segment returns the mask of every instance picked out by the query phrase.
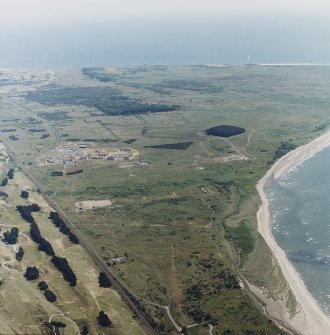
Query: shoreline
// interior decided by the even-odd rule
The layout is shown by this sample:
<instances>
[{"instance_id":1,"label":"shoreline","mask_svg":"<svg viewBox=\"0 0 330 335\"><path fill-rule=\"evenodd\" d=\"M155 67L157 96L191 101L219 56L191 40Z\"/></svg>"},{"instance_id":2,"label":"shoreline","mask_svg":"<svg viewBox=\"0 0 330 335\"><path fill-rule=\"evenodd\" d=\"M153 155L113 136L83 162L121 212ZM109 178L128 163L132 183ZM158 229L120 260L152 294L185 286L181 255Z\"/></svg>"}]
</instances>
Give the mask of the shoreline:
<instances>
[{"instance_id":1,"label":"shoreline","mask_svg":"<svg viewBox=\"0 0 330 335\"><path fill-rule=\"evenodd\" d=\"M289 261L285 253L277 244L270 230L270 219L269 206L264 187L267 182L272 178L276 180L299 164L308 159L318 152L330 145L330 130L307 144L306 144L295 149L279 159L270 169L262 179L257 183L256 187L261 198L262 202L257 214L258 226L258 232L262 235L273 254L279 264L285 278L297 301L298 305L297 311L294 317L290 317L289 312L283 303L275 302L270 299L263 296L262 291L251 285L254 292L266 304L265 308L268 315L276 320L280 321L281 325L288 330L292 330L298 334L305 335L318 335L330 333L330 318L323 312L318 304L306 288L299 275Z\"/></svg>"}]
</instances>

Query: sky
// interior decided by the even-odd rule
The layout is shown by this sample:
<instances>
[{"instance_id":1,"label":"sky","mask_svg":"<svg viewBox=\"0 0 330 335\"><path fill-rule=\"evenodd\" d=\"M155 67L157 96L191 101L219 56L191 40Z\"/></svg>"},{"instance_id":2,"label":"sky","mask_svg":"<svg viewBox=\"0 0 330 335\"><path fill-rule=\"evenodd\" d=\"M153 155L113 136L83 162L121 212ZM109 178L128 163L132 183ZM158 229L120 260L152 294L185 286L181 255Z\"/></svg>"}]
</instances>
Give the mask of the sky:
<instances>
[{"instance_id":1,"label":"sky","mask_svg":"<svg viewBox=\"0 0 330 335\"><path fill-rule=\"evenodd\" d=\"M116 64L141 64L178 63L182 64L205 63L245 63L247 58L254 62L303 62L330 63L330 28L328 22L330 11L330 0L324 0L0 0L0 67L53 66L63 67L89 65Z\"/></svg>"},{"instance_id":2,"label":"sky","mask_svg":"<svg viewBox=\"0 0 330 335\"><path fill-rule=\"evenodd\" d=\"M115 20L159 18L182 17L187 17L191 16L198 17L213 16L223 17L249 15L299 15L309 15L326 14L330 13L330 2L327 0L27 0L1 0L0 11L0 21L2 25L7 24L13 25L18 24L32 24L58 22L71 22Z\"/></svg>"}]
</instances>

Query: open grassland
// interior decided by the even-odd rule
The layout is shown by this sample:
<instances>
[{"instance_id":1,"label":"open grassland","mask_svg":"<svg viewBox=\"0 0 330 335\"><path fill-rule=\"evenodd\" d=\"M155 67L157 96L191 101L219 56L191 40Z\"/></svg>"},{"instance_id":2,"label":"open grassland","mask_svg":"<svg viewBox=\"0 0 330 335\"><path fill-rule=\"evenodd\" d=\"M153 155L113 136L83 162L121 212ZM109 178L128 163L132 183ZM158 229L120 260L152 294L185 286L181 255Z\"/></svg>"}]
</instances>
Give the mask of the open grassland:
<instances>
[{"instance_id":1,"label":"open grassland","mask_svg":"<svg viewBox=\"0 0 330 335\"><path fill-rule=\"evenodd\" d=\"M45 192L61 206L66 216L84 235L111 271L129 290L140 308L148 317L154 328L163 333L176 333L174 326L167 316L166 309L169 305L173 318L189 334L283 334L265 315L246 289L244 278L263 289L267 295L276 299L285 299L290 312L295 313L295 302L279 269L263 239L256 233L256 213L260 202L254 186L277 158L295 147L311 140L323 132L330 122L328 89L330 67L238 66L234 67L176 66L126 68L107 69L90 70L86 76L78 70L72 70L67 73L56 72L26 86L25 91L14 82L10 87L1 88L0 127L0 138L41 184ZM93 143L93 148L108 149L132 148L140 153L136 158L121 161L93 159L75 163L84 172L74 175L52 176L52 172L65 170L62 164L37 165L40 157L52 157L52 151L68 141ZM75 320L86 319L104 305L107 298L114 299L114 293L110 291L101 297L98 287L90 287L89 272L81 274L89 310L69 310ZM45 234L58 250L71 259L76 272L82 259L81 248L77 246L67 248L56 233L47 233L47 214L36 215L41 227L45 221ZM107 92L108 86L111 97L115 93L121 95L120 106L126 115L111 115L111 99L104 99L108 107L102 111L93 99ZM232 125L244 128L245 133L227 138L207 136L204 131L217 125ZM149 105L176 106L172 111L157 112L153 109L127 115L132 107ZM111 207L80 209L74 204L85 201L96 201L106 199L111 200ZM48 98L52 90L69 86L75 97ZM130 324L131 320L112 306L109 318L118 320L118 324ZM6 210L9 220L15 213L14 208ZM40 261L40 253L32 254L35 262ZM193 142L183 150L179 144ZM118 265L114 260L122 257L126 259ZM27 96L27 92L38 90L38 94ZM27 181L21 174L16 175L22 179L20 185ZM70 294L70 288L65 286L65 296ZM8 139L14 134L19 140ZM27 319L32 326L35 319ZM58 284L61 280L54 278L54 283ZM82 100L82 94L86 96L87 102Z\"/></svg>"}]
</instances>

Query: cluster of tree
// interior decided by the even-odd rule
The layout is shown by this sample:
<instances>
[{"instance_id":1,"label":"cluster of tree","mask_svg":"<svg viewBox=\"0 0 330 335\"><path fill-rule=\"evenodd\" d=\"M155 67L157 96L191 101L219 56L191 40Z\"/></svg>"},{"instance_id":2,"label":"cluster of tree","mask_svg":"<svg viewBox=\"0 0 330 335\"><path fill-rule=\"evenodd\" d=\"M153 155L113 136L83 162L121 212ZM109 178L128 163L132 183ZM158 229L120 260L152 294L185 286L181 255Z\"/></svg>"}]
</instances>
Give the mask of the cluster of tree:
<instances>
[{"instance_id":1,"label":"cluster of tree","mask_svg":"<svg viewBox=\"0 0 330 335\"><path fill-rule=\"evenodd\" d=\"M127 144L131 144L138 140L137 138L132 138L122 141Z\"/></svg>"},{"instance_id":2,"label":"cluster of tree","mask_svg":"<svg viewBox=\"0 0 330 335\"><path fill-rule=\"evenodd\" d=\"M45 112L39 113L39 115L46 119L50 121L58 121L68 119L71 117L68 114L68 112L62 111L55 111L53 112Z\"/></svg>"},{"instance_id":3,"label":"cluster of tree","mask_svg":"<svg viewBox=\"0 0 330 335\"><path fill-rule=\"evenodd\" d=\"M6 133L10 132L14 132L17 130L14 128L10 128L12 129L5 129L1 130L1 132Z\"/></svg>"},{"instance_id":4,"label":"cluster of tree","mask_svg":"<svg viewBox=\"0 0 330 335\"><path fill-rule=\"evenodd\" d=\"M277 149L273 157L273 161L275 161L286 154L290 151L295 149L297 147L295 144L291 143L291 140L286 142L281 142L281 144Z\"/></svg>"},{"instance_id":5,"label":"cluster of tree","mask_svg":"<svg viewBox=\"0 0 330 335\"><path fill-rule=\"evenodd\" d=\"M14 135L10 135L9 138L10 139L13 141L17 141L19 139Z\"/></svg>"},{"instance_id":6,"label":"cluster of tree","mask_svg":"<svg viewBox=\"0 0 330 335\"><path fill-rule=\"evenodd\" d=\"M35 204L31 204L33 205L24 206L20 205L16 206L16 207L20 214L23 219L29 223L30 223L30 235L33 241L37 244L38 244L38 250L43 251L48 255L50 256L54 256L55 254L51 244L44 238L42 236L40 232L39 228L34 219L32 215L32 212L36 212L40 210L40 209L39 205Z\"/></svg>"},{"instance_id":7,"label":"cluster of tree","mask_svg":"<svg viewBox=\"0 0 330 335\"><path fill-rule=\"evenodd\" d=\"M79 241L76 235L73 233L71 231L67 226L63 220L62 220L57 212L51 212L50 214L50 218L53 224L58 228L59 228L60 232L67 236L71 243L75 244L79 244Z\"/></svg>"},{"instance_id":8,"label":"cluster of tree","mask_svg":"<svg viewBox=\"0 0 330 335\"><path fill-rule=\"evenodd\" d=\"M46 327L50 329L50 335L57 335L61 334L59 328L65 328L66 326L66 324L62 322L55 321L49 322L47 321L43 323Z\"/></svg>"},{"instance_id":9,"label":"cluster of tree","mask_svg":"<svg viewBox=\"0 0 330 335\"><path fill-rule=\"evenodd\" d=\"M94 67L90 67L92 68L85 68L81 69L82 74L83 74L89 78L91 79L95 79L102 82L109 82L119 78L119 75L117 74L110 74L103 72L104 70L104 68Z\"/></svg>"},{"instance_id":10,"label":"cluster of tree","mask_svg":"<svg viewBox=\"0 0 330 335\"><path fill-rule=\"evenodd\" d=\"M24 275L25 278L30 281L30 280L34 280L39 278L39 270L34 266L32 267L27 267L26 271Z\"/></svg>"},{"instance_id":11,"label":"cluster of tree","mask_svg":"<svg viewBox=\"0 0 330 335\"><path fill-rule=\"evenodd\" d=\"M25 191L21 191L21 195L20 196L24 199L28 199L29 197L29 192Z\"/></svg>"},{"instance_id":12,"label":"cluster of tree","mask_svg":"<svg viewBox=\"0 0 330 335\"><path fill-rule=\"evenodd\" d=\"M19 231L17 227L13 227L10 232L8 231L3 233L3 242L10 244L16 244L17 242Z\"/></svg>"},{"instance_id":13,"label":"cluster of tree","mask_svg":"<svg viewBox=\"0 0 330 335\"><path fill-rule=\"evenodd\" d=\"M8 180L9 179L13 179L14 177L14 169L13 168L9 169L9 171L7 173Z\"/></svg>"},{"instance_id":14,"label":"cluster of tree","mask_svg":"<svg viewBox=\"0 0 330 335\"><path fill-rule=\"evenodd\" d=\"M203 311L198 307L191 307L187 309L187 314L192 317L195 322L197 323L201 323L205 322L214 324L217 321L213 320L213 319L210 313L206 313Z\"/></svg>"},{"instance_id":15,"label":"cluster of tree","mask_svg":"<svg viewBox=\"0 0 330 335\"><path fill-rule=\"evenodd\" d=\"M24 255L24 251L22 247L19 247L19 250L17 251L15 256L17 261L21 261L22 260Z\"/></svg>"},{"instance_id":16,"label":"cluster of tree","mask_svg":"<svg viewBox=\"0 0 330 335\"><path fill-rule=\"evenodd\" d=\"M114 143L118 142L118 139L106 138L101 139L99 138L68 138L67 141L74 142L81 142L79 141L86 142L109 143ZM63 135L62 136L63 138Z\"/></svg>"},{"instance_id":17,"label":"cluster of tree","mask_svg":"<svg viewBox=\"0 0 330 335\"><path fill-rule=\"evenodd\" d=\"M4 178L1 183L1 186L6 186L8 183L8 178Z\"/></svg>"},{"instance_id":18,"label":"cluster of tree","mask_svg":"<svg viewBox=\"0 0 330 335\"><path fill-rule=\"evenodd\" d=\"M52 321L51 323L54 327L61 328L65 328L66 326L66 324L60 321Z\"/></svg>"},{"instance_id":19,"label":"cluster of tree","mask_svg":"<svg viewBox=\"0 0 330 335\"><path fill-rule=\"evenodd\" d=\"M83 172L83 169L77 168L73 168L69 170L68 168L66 171L66 175L75 175Z\"/></svg>"},{"instance_id":20,"label":"cluster of tree","mask_svg":"<svg viewBox=\"0 0 330 335\"><path fill-rule=\"evenodd\" d=\"M98 324L102 327L111 327L112 325L112 323L107 314L104 313L104 311L100 311L98 316L97 319Z\"/></svg>"},{"instance_id":21,"label":"cluster of tree","mask_svg":"<svg viewBox=\"0 0 330 335\"><path fill-rule=\"evenodd\" d=\"M21 205L17 205L16 208L20 214L23 219L27 222L31 224L32 222L36 222L35 221L32 215L32 212L36 212L40 211L40 209L39 205L34 203L34 204L26 206Z\"/></svg>"},{"instance_id":22,"label":"cluster of tree","mask_svg":"<svg viewBox=\"0 0 330 335\"><path fill-rule=\"evenodd\" d=\"M221 278L224 282L224 286L228 289L240 289L240 286L238 278L233 274L232 274L228 271L222 271L218 273L218 278Z\"/></svg>"},{"instance_id":23,"label":"cluster of tree","mask_svg":"<svg viewBox=\"0 0 330 335\"><path fill-rule=\"evenodd\" d=\"M37 91L28 93L27 97L29 100L36 101L40 103L53 106L58 104L81 105L88 107L94 107L109 115L129 115L150 113L165 112L177 110L178 106L173 105L141 103L128 96L123 95L118 89L107 87L80 87L78 88L57 88Z\"/></svg>"},{"instance_id":24,"label":"cluster of tree","mask_svg":"<svg viewBox=\"0 0 330 335\"><path fill-rule=\"evenodd\" d=\"M80 333L80 335L88 335L89 334L89 330L87 325L84 325L81 330Z\"/></svg>"},{"instance_id":25,"label":"cluster of tree","mask_svg":"<svg viewBox=\"0 0 330 335\"><path fill-rule=\"evenodd\" d=\"M42 291L44 291L48 289L48 284L44 281L40 281L38 284L38 288Z\"/></svg>"},{"instance_id":26,"label":"cluster of tree","mask_svg":"<svg viewBox=\"0 0 330 335\"><path fill-rule=\"evenodd\" d=\"M51 136L47 133L43 134L42 135L40 138L40 139L44 139L49 137Z\"/></svg>"},{"instance_id":27,"label":"cluster of tree","mask_svg":"<svg viewBox=\"0 0 330 335\"><path fill-rule=\"evenodd\" d=\"M7 198L8 198L8 194L6 192L0 191L0 197Z\"/></svg>"},{"instance_id":28,"label":"cluster of tree","mask_svg":"<svg viewBox=\"0 0 330 335\"><path fill-rule=\"evenodd\" d=\"M42 292L43 290L44 295L48 302L54 302L58 299L57 298L54 292L48 289L48 285L45 281L41 281L38 283L38 287Z\"/></svg>"},{"instance_id":29,"label":"cluster of tree","mask_svg":"<svg viewBox=\"0 0 330 335\"><path fill-rule=\"evenodd\" d=\"M51 174L51 176L63 176L63 172L61 171L52 171Z\"/></svg>"},{"instance_id":30,"label":"cluster of tree","mask_svg":"<svg viewBox=\"0 0 330 335\"><path fill-rule=\"evenodd\" d=\"M163 144L157 145L153 145L145 146L145 148L150 148L167 149L185 150L195 142L182 142L180 143Z\"/></svg>"},{"instance_id":31,"label":"cluster of tree","mask_svg":"<svg viewBox=\"0 0 330 335\"><path fill-rule=\"evenodd\" d=\"M30 235L33 241L37 244L38 244L38 250L43 251L48 255L50 256L54 256L55 254L51 244L44 238L42 236L39 229L38 225L34 222L30 224Z\"/></svg>"},{"instance_id":32,"label":"cluster of tree","mask_svg":"<svg viewBox=\"0 0 330 335\"><path fill-rule=\"evenodd\" d=\"M162 334L166 334L170 332L171 331L167 331L166 327L160 320L163 316L164 315L162 310L158 309L155 310L155 314L154 312L152 316L146 309L145 306L141 300L132 295L128 292L126 292L130 299L137 307L140 312L148 322L152 329L157 330L158 330L158 332ZM134 313L133 318L137 318L137 317L136 313L135 315Z\"/></svg>"},{"instance_id":33,"label":"cluster of tree","mask_svg":"<svg viewBox=\"0 0 330 335\"><path fill-rule=\"evenodd\" d=\"M230 125L221 125L213 127L212 127L206 130L205 131L206 134L212 136L223 137L227 138L228 137L235 136L246 132L247 131L243 128Z\"/></svg>"},{"instance_id":34,"label":"cluster of tree","mask_svg":"<svg viewBox=\"0 0 330 335\"><path fill-rule=\"evenodd\" d=\"M39 205L35 203L31 204L33 205L30 205L32 212L39 212L41 209Z\"/></svg>"},{"instance_id":35,"label":"cluster of tree","mask_svg":"<svg viewBox=\"0 0 330 335\"><path fill-rule=\"evenodd\" d=\"M23 219L27 222L30 223L34 222L34 219L31 213L32 213L32 208L30 208L30 206L17 205L16 208L20 214Z\"/></svg>"},{"instance_id":36,"label":"cluster of tree","mask_svg":"<svg viewBox=\"0 0 330 335\"><path fill-rule=\"evenodd\" d=\"M40 128L31 128L29 129L28 130L28 131L34 133L44 132L47 130L43 128L39 129Z\"/></svg>"},{"instance_id":37,"label":"cluster of tree","mask_svg":"<svg viewBox=\"0 0 330 335\"><path fill-rule=\"evenodd\" d=\"M64 281L65 279L68 283L69 281L70 286L75 287L77 282L77 279L73 271L69 265L67 260L64 258L54 255L51 260L51 261L55 266L63 275Z\"/></svg>"},{"instance_id":38,"label":"cluster of tree","mask_svg":"<svg viewBox=\"0 0 330 335\"><path fill-rule=\"evenodd\" d=\"M45 291L44 289L44 295L47 301L51 302L55 302L57 299L57 298L54 292L50 290L46 289Z\"/></svg>"},{"instance_id":39,"label":"cluster of tree","mask_svg":"<svg viewBox=\"0 0 330 335\"><path fill-rule=\"evenodd\" d=\"M203 296L202 290L200 285L196 284L195 284L188 288L186 292L190 299L196 300L200 300Z\"/></svg>"},{"instance_id":40,"label":"cluster of tree","mask_svg":"<svg viewBox=\"0 0 330 335\"><path fill-rule=\"evenodd\" d=\"M99 277L99 283L100 287L107 288L111 287L112 285L111 281L110 280L107 275L103 272L100 272Z\"/></svg>"},{"instance_id":41,"label":"cluster of tree","mask_svg":"<svg viewBox=\"0 0 330 335\"><path fill-rule=\"evenodd\" d=\"M32 215L32 212L40 211L40 207L36 204L34 204L27 206L23 206L19 205L16 207L20 214L22 218L30 224L30 235L33 241L38 244L38 250L43 251L48 255L52 257L51 261L59 271L63 274L63 278L72 286L76 286L77 280L75 275L68 263L67 259L56 256L51 244L47 240L43 238L35 221Z\"/></svg>"}]
</instances>

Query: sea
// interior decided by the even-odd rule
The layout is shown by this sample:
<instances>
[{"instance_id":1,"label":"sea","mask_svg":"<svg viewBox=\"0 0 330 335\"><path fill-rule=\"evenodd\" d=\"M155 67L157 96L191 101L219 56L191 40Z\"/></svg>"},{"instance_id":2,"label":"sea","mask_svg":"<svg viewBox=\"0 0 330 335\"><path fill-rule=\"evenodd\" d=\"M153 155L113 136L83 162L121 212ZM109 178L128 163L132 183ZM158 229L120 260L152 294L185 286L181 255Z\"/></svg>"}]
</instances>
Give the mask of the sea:
<instances>
[{"instance_id":1,"label":"sea","mask_svg":"<svg viewBox=\"0 0 330 335\"><path fill-rule=\"evenodd\" d=\"M236 64L289 63L330 64L330 28L328 14L316 18L309 15L284 15L278 16L266 15L237 15L227 16L217 13L211 17L182 17L174 15L169 18L151 18L143 20L119 18L101 22L88 21L80 22L64 22L60 24L38 22L26 24L22 22L0 23L0 68L62 68L115 65L196 64Z\"/></svg>"},{"instance_id":2,"label":"sea","mask_svg":"<svg viewBox=\"0 0 330 335\"><path fill-rule=\"evenodd\" d=\"M271 231L279 247L283 249L306 287L325 313L330 317L330 148L329 146L293 168L276 180L272 179L265 186L265 190L269 203Z\"/></svg>"}]
</instances>

